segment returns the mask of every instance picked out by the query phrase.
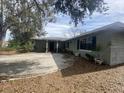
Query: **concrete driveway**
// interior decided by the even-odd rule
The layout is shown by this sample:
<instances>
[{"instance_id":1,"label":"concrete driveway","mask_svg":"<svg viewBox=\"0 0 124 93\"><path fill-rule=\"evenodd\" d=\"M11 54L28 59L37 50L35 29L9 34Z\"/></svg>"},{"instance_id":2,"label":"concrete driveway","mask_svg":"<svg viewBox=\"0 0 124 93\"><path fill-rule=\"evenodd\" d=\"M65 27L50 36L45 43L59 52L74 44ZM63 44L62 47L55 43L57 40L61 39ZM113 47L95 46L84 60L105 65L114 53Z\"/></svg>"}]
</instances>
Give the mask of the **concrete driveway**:
<instances>
[{"instance_id":1,"label":"concrete driveway","mask_svg":"<svg viewBox=\"0 0 124 93\"><path fill-rule=\"evenodd\" d=\"M54 72L60 69L62 69L66 68L71 65L73 64L73 57L64 57L66 56L62 54L58 54L44 53L27 53L25 54L21 54L6 56L2 56L1 54L0 59L0 76L16 76L14 77L19 76L29 75L40 74L46 74Z\"/></svg>"}]
</instances>

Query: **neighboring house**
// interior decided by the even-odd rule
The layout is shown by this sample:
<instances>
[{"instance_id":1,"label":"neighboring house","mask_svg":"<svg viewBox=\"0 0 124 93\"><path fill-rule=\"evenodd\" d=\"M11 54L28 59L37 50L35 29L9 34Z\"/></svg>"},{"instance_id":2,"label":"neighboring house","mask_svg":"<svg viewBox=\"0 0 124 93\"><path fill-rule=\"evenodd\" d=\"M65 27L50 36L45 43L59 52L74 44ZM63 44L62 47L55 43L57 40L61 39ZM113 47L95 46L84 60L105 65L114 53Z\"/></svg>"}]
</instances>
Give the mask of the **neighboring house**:
<instances>
[{"instance_id":1,"label":"neighboring house","mask_svg":"<svg viewBox=\"0 0 124 93\"><path fill-rule=\"evenodd\" d=\"M117 22L112 24L96 29L95 30L84 33L83 34L73 38L67 39L57 38L51 39L53 38L36 39L36 43L35 46L36 50L39 49L44 49L47 53L47 51L51 51L53 50L57 52L60 50L62 51L64 49L71 51L76 55L79 55L83 57L86 57L86 54L90 54L96 57L97 58L104 60L105 65L106 64L113 65L124 63L124 24L119 22Z\"/></svg>"}]
</instances>

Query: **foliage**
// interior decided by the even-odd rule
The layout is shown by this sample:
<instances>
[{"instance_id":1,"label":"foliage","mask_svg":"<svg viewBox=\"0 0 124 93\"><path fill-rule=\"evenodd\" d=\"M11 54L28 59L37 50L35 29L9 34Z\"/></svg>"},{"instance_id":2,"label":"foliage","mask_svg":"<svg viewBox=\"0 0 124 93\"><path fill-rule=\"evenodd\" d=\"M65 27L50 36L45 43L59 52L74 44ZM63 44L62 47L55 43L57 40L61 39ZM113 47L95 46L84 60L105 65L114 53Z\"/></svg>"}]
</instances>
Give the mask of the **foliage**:
<instances>
[{"instance_id":1,"label":"foliage","mask_svg":"<svg viewBox=\"0 0 124 93\"><path fill-rule=\"evenodd\" d=\"M4 48L0 47L0 51L17 51L13 48L7 48L9 47Z\"/></svg>"},{"instance_id":2,"label":"foliage","mask_svg":"<svg viewBox=\"0 0 124 93\"><path fill-rule=\"evenodd\" d=\"M87 54L85 55L88 59L90 61L94 61L95 57L93 55L85 53Z\"/></svg>"},{"instance_id":3,"label":"foliage","mask_svg":"<svg viewBox=\"0 0 124 93\"><path fill-rule=\"evenodd\" d=\"M72 20L72 23L73 21L76 27L79 22L83 22L83 20L86 16L91 15L92 15L94 11L103 12L107 10L107 7L105 5L104 0L56 0L55 5L55 10L58 12L62 12L62 13L70 16Z\"/></svg>"},{"instance_id":4,"label":"foliage","mask_svg":"<svg viewBox=\"0 0 124 93\"><path fill-rule=\"evenodd\" d=\"M11 41L11 43L9 45L10 48L15 49L19 52L23 53L32 51L33 49L33 43L30 41L29 41L26 43L22 45L23 44L13 41Z\"/></svg>"},{"instance_id":5,"label":"foliage","mask_svg":"<svg viewBox=\"0 0 124 93\"><path fill-rule=\"evenodd\" d=\"M42 30L43 24L42 18L43 14L40 12L39 11L35 6L36 5L32 2L30 1L32 0L7 0L6 3L6 12L5 10L6 17L5 15L7 23L7 24L11 26L9 27L10 31L12 31L12 35L15 31L16 33L21 32L32 32L32 33L34 36L38 34L40 34L38 33Z\"/></svg>"},{"instance_id":6,"label":"foliage","mask_svg":"<svg viewBox=\"0 0 124 93\"><path fill-rule=\"evenodd\" d=\"M97 51L97 52L101 51L102 47L101 49L101 46L95 46L97 47L91 50L93 51Z\"/></svg>"},{"instance_id":7,"label":"foliage","mask_svg":"<svg viewBox=\"0 0 124 93\"><path fill-rule=\"evenodd\" d=\"M15 48L19 51L17 52L28 52L32 51L33 47L33 43L31 39L30 40L31 34L32 33L26 32L24 33L20 33L16 34L13 40L11 41L10 42L9 47L14 48Z\"/></svg>"},{"instance_id":8,"label":"foliage","mask_svg":"<svg viewBox=\"0 0 124 93\"><path fill-rule=\"evenodd\" d=\"M43 28L46 23L50 21L53 21L54 15L55 13L59 13L60 12L64 14L68 15L72 18L72 22L74 22L75 26L80 22L82 22L85 17L92 14L95 10L96 11L102 12L106 10L105 6L104 8L105 2L104 4L103 0L53 0L30 0L1 0L1 16L2 21L0 20L2 24L0 26L1 31L0 32L0 40L4 38L7 30L9 29L13 38L14 46L12 42L12 44L13 46L18 48L19 47L23 48L27 50L27 46L28 48L31 44L30 42L29 44L31 38L35 36L45 35ZM20 45L17 45L18 44ZM30 51L30 48L29 49Z\"/></svg>"},{"instance_id":9,"label":"foliage","mask_svg":"<svg viewBox=\"0 0 124 93\"><path fill-rule=\"evenodd\" d=\"M49 3L43 2L40 3L40 4L34 0L4 0L3 2L4 6L3 7L4 9L3 14L5 18L3 23L3 29L5 26L4 32L6 33L7 29L9 29L11 31L11 35L13 39L11 43L10 41L10 46L13 47L14 47L20 50L30 51L32 48L33 47L31 41L32 43L31 38L37 36L45 35L46 33L43 28L43 27L46 23L47 22L52 20L53 19L48 17L50 16L51 18L52 14L52 13L49 7Z\"/></svg>"},{"instance_id":10,"label":"foliage","mask_svg":"<svg viewBox=\"0 0 124 93\"><path fill-rule=\"evenodd\" d=\"M35 0L0 0L4 2L0 2L2 6L1 5L2 9L1 8L2 12L2 15L5 17L1 20L3 20L2 24L0 25L2 29L0 32L4 33L4 35L2 34L0 34L0 40L2 40L5 35L7 30L9 29L11 32L12 38L17 39L21 39L20 42L22 39L20 38L14 38L18 36L20 37L21 36L23 35L21 34L27 32L31 34L29 38L27 39L30 39L35 36L39 36L47 34L46 33L43 28L44 26L47 22L52 20L52 14L53 16L52 9L48 8L50 7L48 1L47 3L45 2L38 2ZM19 35L20 33L20 36Z\"/></svg>"},{"instance_id":11,"label":"foliage","mask_svg":"<svg viewBox=\"0 0 124 93\"><path fill-rule=\"evenodd\" d=\"M65 33L72 37L77 37L75 36L80 35L84 33L85 31L82 29L76 27L70 28L68 31L68 33ZM65 36L66 36L66 35L65 34Z\"/></svg>"}]
</instances>

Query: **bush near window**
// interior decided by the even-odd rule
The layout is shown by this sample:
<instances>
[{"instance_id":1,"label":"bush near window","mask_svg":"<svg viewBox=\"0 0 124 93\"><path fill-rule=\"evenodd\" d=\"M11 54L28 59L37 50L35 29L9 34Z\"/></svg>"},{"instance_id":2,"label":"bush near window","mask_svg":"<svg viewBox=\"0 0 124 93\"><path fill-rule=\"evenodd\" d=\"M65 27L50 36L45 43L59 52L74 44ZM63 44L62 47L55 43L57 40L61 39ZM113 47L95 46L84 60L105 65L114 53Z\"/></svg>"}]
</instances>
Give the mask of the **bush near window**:
<instances>
[{"instance_id":1,"label":"bush near window","mask_svg":"<svg viewBox=\"0 0 124 93\"><path fill-rule=\"evenodd\" d=\"M87 54L85 55L88 59L89 61L93 61L94 62L95 57L93 55L85 53Z\"/></svg>"}]
</instances>

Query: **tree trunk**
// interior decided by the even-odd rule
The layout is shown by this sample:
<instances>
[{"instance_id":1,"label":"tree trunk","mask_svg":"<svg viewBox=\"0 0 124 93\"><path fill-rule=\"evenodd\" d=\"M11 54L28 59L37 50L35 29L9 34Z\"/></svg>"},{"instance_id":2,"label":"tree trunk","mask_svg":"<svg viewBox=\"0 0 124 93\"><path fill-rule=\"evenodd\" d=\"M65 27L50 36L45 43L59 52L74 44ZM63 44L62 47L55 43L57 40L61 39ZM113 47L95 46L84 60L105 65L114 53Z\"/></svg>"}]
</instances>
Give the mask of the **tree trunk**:
<instances>
[{"instance_id":1,"label":"tree trunk","mask_svg":"<svg viewBox=\"0 0 124 93\"><path fill-rule=\"evenodd\" d=\"M2 27L0 25L0 47L2 47L2 45L3 45L6 34L6 31L3 31Z\"/></svg>"},{"instance_id":2,"label":"tree trunk","mask_svg":"<svg viewBox=\"0 0 124 93\"><path fill-rule=\"evenodd\" d=\"M2 46L2 42L3 36L2 30L2 26L0 24L0 48Z\"/></svg>"},{"instance_id":3,"label":"tree trunk","mask_svg":"<svg viewBox=\"0 0 124 93\"><path fill-rule=\"evenodd\" d=\"M5 36L5 32L0 32L0 46L1 48L4 42Z\"/></svg>"},{"instance_id":4,"label":"tree trunk","mask_svg":"<svg viewBox=\"0 0 124 93\"><path fill-rule=\"evenodd\" d=\"M3 39L4 35L3 28L3 0L1 0L1 6L0 4L1 8L0 19L0 47L2 47Z\"/></svg>"}]
</instances>

